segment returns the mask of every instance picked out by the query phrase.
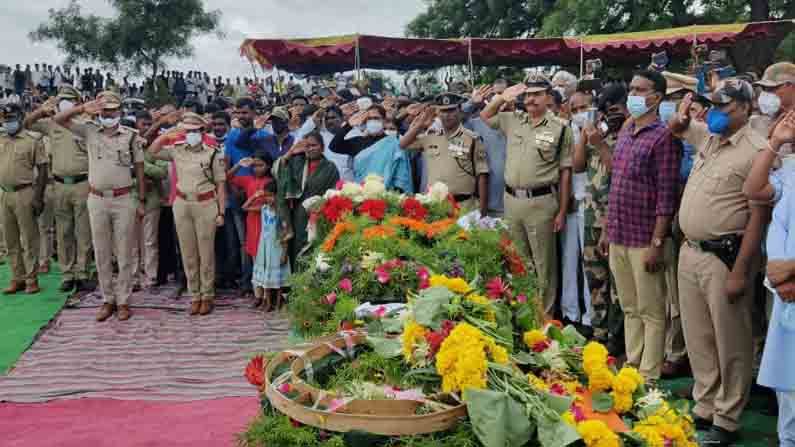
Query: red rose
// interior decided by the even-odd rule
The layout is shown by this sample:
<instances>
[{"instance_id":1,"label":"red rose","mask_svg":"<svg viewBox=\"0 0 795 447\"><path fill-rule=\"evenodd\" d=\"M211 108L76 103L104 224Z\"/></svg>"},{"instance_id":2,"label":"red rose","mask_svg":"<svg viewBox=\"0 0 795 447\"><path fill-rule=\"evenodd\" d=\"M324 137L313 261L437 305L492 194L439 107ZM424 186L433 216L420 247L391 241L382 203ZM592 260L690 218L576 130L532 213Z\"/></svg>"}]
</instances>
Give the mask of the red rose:
<instances>
[{"instance_id":1,"label":"red rose","mask_svg":"<svg viewBox=\"0 0 795 447\"><path fill-rule=\"evenodd\" d=\"M256 386L258 389L262 387L264 383L264 373L265 361L262 355L259 355L251 359L247 366L245 370L245 375L250 384Z\"/></svg>"},{"instance_id":2,"label":"red rose","mask_svg":"<svg viewBox=\"0 0 795 447\"><path fill-rule=\"evenodd\" d=\"M367 199L359 206L358 211L361 215L365 215L369 217L374 220L379 221L384 217L387 207L387 205L385 201L377 199Z\"/></svg>"},{"instance_id":3,"label":"red rose","mask_svg":"<svg viewBox=\"0 0 795 447\"><path fill-rule=\"evenodd\" d=\"M423 220L427 217L428 211L417 199L413 198L408 198L403 201L401 206L402 210L402 215L409 218L419 220Z\"/></svg>"},{"instance_id":4,"label":"red rose","mask_svg":"<svg viewBox=\"0 0 795 447\"><path fill-rule=\"evenodd\" d=\"M335 196L328 200L322 207L321 212L328 221L335 223L345 214L351 212L353 209L353 203L351 199L343 196Z\"/></svg>"}]
</instances>

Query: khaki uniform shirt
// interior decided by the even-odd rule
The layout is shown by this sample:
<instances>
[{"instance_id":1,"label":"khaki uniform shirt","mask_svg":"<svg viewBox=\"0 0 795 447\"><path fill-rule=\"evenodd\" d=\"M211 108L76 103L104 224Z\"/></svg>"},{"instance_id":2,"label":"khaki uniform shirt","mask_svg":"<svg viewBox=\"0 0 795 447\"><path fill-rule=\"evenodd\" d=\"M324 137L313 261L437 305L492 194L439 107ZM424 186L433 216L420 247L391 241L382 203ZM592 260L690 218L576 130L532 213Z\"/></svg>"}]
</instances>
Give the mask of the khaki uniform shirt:
<instances>
[{"instance_id":1,"label":"khaki uniform shirt","mask_svg":"<svg viewBox=\"0 0 795 447\"><path fill-rule=\"evenodd\" d=\"M84 140L78 137L68 129L55 123L52 119L38 121L31 126L31 130L41 133L48 136L52 145L51 154L51 170L53 175L60 177L70 177L88 174L88 153Z\"/></svg>"},{"instance_id":2,"label":"khaki uniform shirt","mask_svg":"<svg viewBox=\"0 0 795 447\"><path fill-rule=\"evenodd\" d=\"M10 136L6 133L0 133L0 187L12 187L34 183L36 175L34 171L35 166L44 165L48 163L41 134L23 130L14 136Z\"/></svg>"},{"instance_id":3,"label":"khaki uniform shirt","mask_svg":"<svg viewBox=\"0 0 795 447\"><path fill-rule=\"evenodd\" d=\"M477 193L477 176L484 174L489 174L489 170L483 140L475 133L461 126L457 130L449 134L444 134L444 131L427 133L419 137L409 148L423 150L423 157L428 174L428 185L438 182L446 184L453 195L467 194L471 195Z\"/></svg>"},{"instance_id":4,"label":"khaki uniform shirt","mask_svg":"<svg viewBox=\"0 0 795 447\"><path fill-rule=\"evenodd\" d=\"M135 163L143 163L144 159L143 147L145 143L134 130L120 125L112 135L106 135L101 126L93 122L73 123L68 127L71 131L85 140L89 158L89 181L91 186L96 189L102 191L133 186L134 180L133 168Z\"/></svg>"},{"instance_id":5,"label":"khaki uniform shirt","mask_svg":"<svg viewBox=\"0 0 795 447\"><path fill-rule=\"evenodd\" d=\"M216 190L216 183L226 180L226 174L223 153L213 146L205 144L192 148L188 145L183 143L163 147L162 151L155 156L164 160L174 161L177 175L177 189L184 194L201 194ZM215 156L211 166L214 151Z\"/></svg>"},{"instance_id":6,"label":"khaki uniform shirt","mask_svg":"<svg viewBox=\"0 0 795 447\"><path fill-rule=\"evenodd\" d=\"M505 184L513 188L528 189L557 184L560 176L559 171L564 168L572 168L573 139L571 130L565 121L548 112L538 124L534 125L526 112L500 112L489 120L488 124L493 128L501 130L506 136L506 153Z\"/></svg>"},{"instance_id":7,"label":"khaki uniform shirt","mask_svg":"<svg viewBox=\"0 0 795 447\"><path fill-rule=\"evenodd\" d=\"M679 213L679 220L682 231L688 239L695 241L713 240L729 234L743 233L750 217L750 202L743 193L743 185L751 168L754 156L768 143L747 124L721 145L719 136L711 135L704 123L692 122L682 137L697 149L692 170L685 188Z\"/></svg>"}]
</instances>

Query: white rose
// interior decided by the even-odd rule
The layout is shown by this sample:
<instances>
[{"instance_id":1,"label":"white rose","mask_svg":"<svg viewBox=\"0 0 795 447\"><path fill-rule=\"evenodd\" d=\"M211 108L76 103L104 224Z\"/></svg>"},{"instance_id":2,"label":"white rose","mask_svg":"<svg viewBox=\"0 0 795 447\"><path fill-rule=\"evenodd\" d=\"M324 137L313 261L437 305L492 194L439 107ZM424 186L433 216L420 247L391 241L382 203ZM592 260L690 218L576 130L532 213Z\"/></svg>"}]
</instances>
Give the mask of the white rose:
<instances>
[{"instance_id":1,"label":"white rose","mask_svg":"<svg viewBox=\"0 0 795 447\"><path fill-rule=\"evenodd\" d=\"M319 203L323 201L323 198L319 196L313 196L303 201L302 206L308 211L312 211L318 207Z\"/></svg>"},{"instance_id":2,"label":"white rose","mask_svg":"<svg viewBox=\"0 0 795 447\"><path fill-rule=\"evenodd\" d=\"M370 181L366 181L363 188L363 195L367 198L374 198L378 197L383 194L386 190L384 184L380 181L380 177L378 177L377 180Z\"/></svg>"},{"instance_id":3,"label":"white rose","mask_svg":"<svg viewBox=\"0 0 795 447\"><path fill-rule=\"evenodd\" d=\"M362 194L362 186L356 183L350 182L346 182L343 186L341 193L348 197L353 198Z\"/></svg>"},{"instance_id":4,"label":"white rose","mask_svg":"<svg viewBox=\"0 0 795 447\"><path fill-rule=\"evenodd\" d=\"M328 271L331 267L327 260L329 260L323 253L319 253L316 258L316 267L319 272L324 273Z\"/></svg>"},{"instance_id":5,"label":"white rose","mask_svg":"<svg viewBox=\"0 0 795 447\"><path fill-rule=\"evenodd\" d=\"M324 200L328 200L341 194L341 191L339 191L334 189L330 189L325 192L325 193L323 197Z\"/></svg>"},{"instance_id":6,"label":"white rose","mask_svg":"<svg viewBox=\"0 0 795 447\"><path fill-rule=\"evenodd\" d=\"M446 184L439 182L435 182L431 187L429 191L429 195L433 201L440 202L447 200L449 193L449 189Z\"/></svg>"}]
</instances>

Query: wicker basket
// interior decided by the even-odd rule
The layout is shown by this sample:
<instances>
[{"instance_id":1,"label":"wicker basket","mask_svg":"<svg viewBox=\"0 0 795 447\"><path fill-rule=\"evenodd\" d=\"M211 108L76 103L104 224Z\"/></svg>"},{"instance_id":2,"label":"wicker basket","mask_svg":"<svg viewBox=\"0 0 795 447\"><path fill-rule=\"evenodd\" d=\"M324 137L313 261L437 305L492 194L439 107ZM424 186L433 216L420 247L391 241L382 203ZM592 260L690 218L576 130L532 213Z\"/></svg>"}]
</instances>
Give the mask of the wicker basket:
<instances>
[{"instance_id":1,"label":"wicker basket","mask_svg":"<svg viewBox=\"0 0 795 447\"><path fill-rule=\"evenodd\" d=\"M439 411L423 415L414 414L422 402L416 401L384 400L352 400L333 412L316 409L317 404L327 407L337 396L332 393L318 389L307 384L299 377L306 367L304 358L314 362L335 351L325 344L316 344L308 349L301 351L280 352L268 363L265 373L265 394L272 406L280 412L304 424L325 430L337 432L360 431L389 436L400 436L432 433L451 429L467 416L466 405L449 406L438 403ZM272 375L276 368L290 361L290 380L298 395L295 399L289 399L277 390L273 385ZM345 338L339 337L329 343L343 351L347 346ZM360 333L352 336L353 345L363 343L366 337Z\"/></svg>"}]
</instances>

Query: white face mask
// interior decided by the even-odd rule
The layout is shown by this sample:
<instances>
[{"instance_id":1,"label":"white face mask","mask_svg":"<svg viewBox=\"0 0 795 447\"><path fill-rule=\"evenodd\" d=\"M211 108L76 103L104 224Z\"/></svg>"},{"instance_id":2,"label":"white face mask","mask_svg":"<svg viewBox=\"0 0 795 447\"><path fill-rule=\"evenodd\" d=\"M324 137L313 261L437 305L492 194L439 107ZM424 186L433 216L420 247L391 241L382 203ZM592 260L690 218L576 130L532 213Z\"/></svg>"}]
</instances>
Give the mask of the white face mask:
<instances>
[{"instance_id":1,"label":"white face mask","mask_svg":"<svg viewBox=\"0 0 795 447\"><path fill-rule=\"evenodd\" d=\"M188 132L186 135L186 140L187 144L191 146L195 146L202 142L202 134L199 132Z\"/></svg>"},{"instance_id":2,"label":"white face mask","mask_svg":"<svg viewBox=\"0 0 795 447\"><path fill-rule=\"evenodd\" d=\"M758 100L758 105L761 112L766 115L770 117L775 116L779 112L781 105L781 101L779 97L775 94L765 91L760 93Z\"/></svg>"},{"instance_id":3,"label":"white face mask","mask_svg":"<svg viewBox=\"0 0 795 447\"><path fill-rule=\"evenodd\" d=\"M383 132L383 122L380 120L368 120L366 123L366 133L370 135L375 135L379 134Z\"/></svg>"},{"instance_id":4,"label":"white face mask","mask_svg":"<svg viewBox=\"0 0 795 447\"><path fill-rule=\"evenodd\" d=\"M397 136L397 130L385 130L384 133L388 136Z\"/></svg>"},{"instance_id":5,"label":"white face mask","mask_svg":"<svg viewBox=\"0 0 795 447\"><path fill-rule=\"evenodd\" d=\"M357 100L357 104L359 111L367 111L372 105L373 104L371 99L367 97L363 97L365 98L360 98Z\"/></svg>"},{"instance_id":6,"label":"white face mask","mask_svg":"<svg viewBox=\"0 0 795 447\"><path fill-rule=\"evenodd\" d=\"M579 112L572 116L572 123L578 127L580 129L584 128L587 121L588 121L589 117L588 112Z\"/></svg>"},{"instance_id":7,"label":"white face mask","mask_svg":"<svg viewBox=\"0 0 795 447\"><path fill-rule=\"evenodd\" d=\"M100 117L100 124L105 128L112 128L118 125L120 121L120 117L116 117L110 118Z\"/></svg>"},{"instance_id":8,"label":"white face mask","mask_svg":"<svg viewBox=\"0 0 795 447\"><path fill-rule=\"evenodd\" d=\"M70 109L74 108L74 104L72 101L66 100L64 99L59 102L58 107L61 112L70 110Z\"/></svg>"}]
</instances>

